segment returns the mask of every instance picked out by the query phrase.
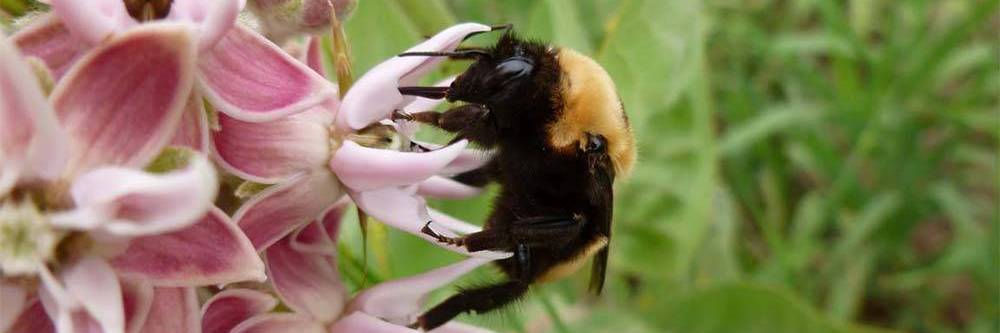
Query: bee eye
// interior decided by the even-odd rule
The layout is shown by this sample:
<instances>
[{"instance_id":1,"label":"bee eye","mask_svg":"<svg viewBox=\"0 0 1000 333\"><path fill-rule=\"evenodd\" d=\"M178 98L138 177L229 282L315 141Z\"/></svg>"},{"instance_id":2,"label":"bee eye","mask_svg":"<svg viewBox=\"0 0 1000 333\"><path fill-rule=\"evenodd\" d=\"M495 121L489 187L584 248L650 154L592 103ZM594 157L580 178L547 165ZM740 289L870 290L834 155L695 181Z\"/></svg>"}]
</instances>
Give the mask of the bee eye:
<instances>
[{"instance_id":1,"label":"bee eye","mask_svg":"<svg viewBox=\"0 0 1000 333\"><path fill-rule=\"evenodd\" d=\"M503 61L498 65L491 74L490 81L496 82L503 86L513 80L530 75L534 66L533 61L527 58L519 56L514 56Z\"/></svg>"},{"instance_id":2,"label":"bee eye","mask_svg":"<svg viewBox=\"0 0 1000 333\"><path fill-rule=\"evenodd\" d=\"M587 142L585 146L586 152L591 153L601 152L605 151L606 147L606 140L603 136L599 135L587 134Z\"/></svg>"}]
</instances>

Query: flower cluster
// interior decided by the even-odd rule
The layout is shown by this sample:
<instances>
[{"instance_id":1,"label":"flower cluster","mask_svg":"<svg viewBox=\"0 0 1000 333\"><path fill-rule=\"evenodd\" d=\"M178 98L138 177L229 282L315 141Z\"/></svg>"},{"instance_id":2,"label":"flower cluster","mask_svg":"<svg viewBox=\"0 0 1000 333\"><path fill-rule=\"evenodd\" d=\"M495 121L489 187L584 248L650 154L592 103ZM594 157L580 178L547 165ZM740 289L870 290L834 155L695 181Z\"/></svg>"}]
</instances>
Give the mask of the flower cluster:
<instances>
[{"instance_id":1,"label":"flower cluster","mask_svg":"<svg viewBox=\"0 0 1000 333\"><path fill-rule=\"evenodd\" d=\"M426 57L389 58L359 79L342 98L323 70L318 39L313 36L300 57L292 56L259 32L236 23L245 1L47 0L51 9L9 37L0 35L0 304L0 332L409 332L427 294L483 264L510 254L486 251L475 253L437 242L419 230L432 219L441 234L473 233L479 229L427 207L423 197L459 198L478 194L481 190L451 180L448 176L481 167L488 158L462 141L427 152L409 151L414 125L387 119L396 110L425 111L438 102L399 94L397 87L415 83L441 59ZM466 260L416 276L384 282L351 295L342 284L336 265L339 222L350 202L379 221L470 257ZM343 18L353 1L260 1L249 4L263 23L298 17L303 29L268 31L268 37L286 39ZM490 30L489 26L470 24L454 25L409 51L451 51L469 34ZM263 188L235 207L216 207L221 175L230 174ZM439 329L443 332L483 332L477 328L454 322Z\"/></svg>"}]
</instances>

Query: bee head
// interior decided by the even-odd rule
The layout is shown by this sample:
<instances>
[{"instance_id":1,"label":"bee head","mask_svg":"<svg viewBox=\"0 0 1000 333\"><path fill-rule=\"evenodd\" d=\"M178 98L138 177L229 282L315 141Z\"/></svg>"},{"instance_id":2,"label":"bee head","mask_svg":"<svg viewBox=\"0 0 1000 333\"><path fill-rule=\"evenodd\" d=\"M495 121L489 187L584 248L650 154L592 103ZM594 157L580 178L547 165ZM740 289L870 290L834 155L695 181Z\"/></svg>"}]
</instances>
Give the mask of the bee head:
<instances>
[{"instance_id":1,"label":"bee head","mask_svg":"<svg viewBox=\"0 0 1000 333\"><path fill-rule=\"evenodd\" d=\"M545 45L520 39L508 30L499 40L496 45L490 48L453 82L448 92L447 98L452 101L462 101L490 106L493 109L505 109L540 103L549 104L555 78L558 74L555 64L554 54Z\"/></svg>"}]
</instances>

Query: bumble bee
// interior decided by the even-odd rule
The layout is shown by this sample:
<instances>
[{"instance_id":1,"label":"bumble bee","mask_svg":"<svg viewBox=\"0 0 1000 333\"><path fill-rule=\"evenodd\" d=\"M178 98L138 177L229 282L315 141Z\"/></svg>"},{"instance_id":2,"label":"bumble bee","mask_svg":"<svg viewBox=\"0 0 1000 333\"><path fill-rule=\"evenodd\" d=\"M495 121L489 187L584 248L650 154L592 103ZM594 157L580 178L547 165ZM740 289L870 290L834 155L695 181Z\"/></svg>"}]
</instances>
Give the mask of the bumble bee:
<instances>
[{"instance_id":1,"label":"bumble bee","mask_svg":"<svg viewBox=\"0 0 1000 333\"><path fill-rule=\"evenodd\" d=\"M496 262L509 279L504 282L463 290L421 315L411 327L429 330L444 324L463 312L484 313L504 306L523 296L532 284L561 278L579 269L588 258L593 258L589 289L599 294L604 284L611 230L614 180L629 173L636 160L635 140L615 86L607 72L594 60L573 50L551 46L517 37L507 26L493 28L507 30L492 47L459 49L453 52L410 52L399 56L444 56L475 61L447 87L399 87L401 94L465 102L444 112L394 113L393 118L422 122L456 134L455 140L464 139L496 152L484 167L455 176L458 181L479 187L495 180L501 187L482 231L455 238L439 235L427 222L422 231L442 242L466 247L469 251L496 250L513 252L513 256Z\"/></svg>"}]
</instances>

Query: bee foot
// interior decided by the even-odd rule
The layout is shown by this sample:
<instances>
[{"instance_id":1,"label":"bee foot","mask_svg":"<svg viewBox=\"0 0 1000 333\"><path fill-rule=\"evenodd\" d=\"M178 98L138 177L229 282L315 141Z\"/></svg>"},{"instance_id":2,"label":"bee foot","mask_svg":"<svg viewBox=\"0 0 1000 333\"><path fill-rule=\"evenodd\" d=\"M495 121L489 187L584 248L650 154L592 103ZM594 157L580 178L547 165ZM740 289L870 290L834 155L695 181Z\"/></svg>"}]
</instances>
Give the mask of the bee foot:
<instances>
[{"instance_id":1,"label":"bee foot","mask_svg":"<svg viewBox=\"0 0 1000 333\"><path fill-rule=\"evenodd\" d=\"M430 236L434 238L439 242L452 245L459 246L464 246L464 239L457 237L448 237L440 234L434 231L429 225L434 221L428 221L421 230L422 233Z\"/></svg>"},{"instance_id":2,"label":"bee foot","mask_svg":"<svg viewBox=\"0 0 1000 333\"><path fill-rule=\"evenodd\" d=\"M413 121L414 117L411 113L404 111L399 110L395 110L391 115L390 119L393 121L401 120L408 121Z\"/></svg>"}]
</instances>

